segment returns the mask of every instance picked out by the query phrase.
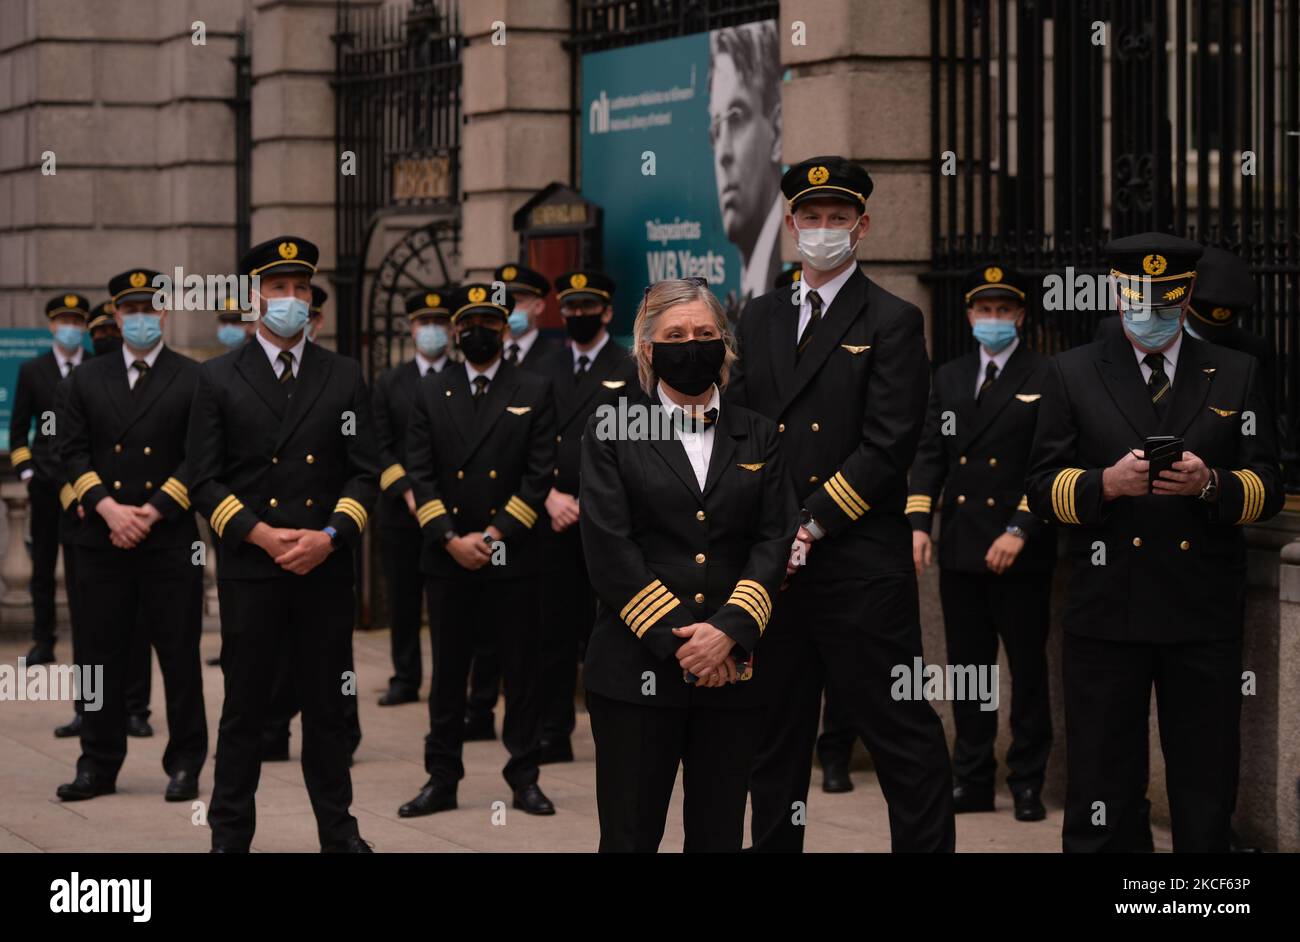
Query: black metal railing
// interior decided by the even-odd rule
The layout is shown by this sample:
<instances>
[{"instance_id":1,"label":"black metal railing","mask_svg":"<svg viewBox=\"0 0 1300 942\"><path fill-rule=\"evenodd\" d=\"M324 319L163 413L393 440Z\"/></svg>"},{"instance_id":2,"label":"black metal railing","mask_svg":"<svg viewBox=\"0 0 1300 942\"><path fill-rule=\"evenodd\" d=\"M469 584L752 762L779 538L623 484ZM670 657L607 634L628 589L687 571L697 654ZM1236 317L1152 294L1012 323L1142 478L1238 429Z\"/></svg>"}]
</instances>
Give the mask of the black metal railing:
<instances>
[{"instance_id":1,"label":"black metal railing","mask_svg":"<svg viewBox=\"0 0 1300 942\"><path fill-rule=\"evenodd\" d=\"M573 0L573 46L581 52L635 45L760 20L778 18L780 4L771 0Z\"/></svg>"},{"instance_id":2,"label":"black metal railing","mask_svg":"<svg viewBox=\"0 0 1300 942\"><path fill-rule=\"evenodd\" d=\"M973 349L960 295L960 279L968 268L992 258L1021 269L1036 285L1027 320L1030 339L1050 354L1092 339L1101 311L1042 311L1041 280L1072 266L1078 274L1105 274L1101 248L1113 236L1148 230L1167 231L1236 252L1249 261L1260 290L1260 299L1241 325L1267 338L1277 354L1276 391L1291 486L1300 485L1295 433L1300 418L1300 0L931 0L932 80L932 137L935 153L952 152L956 172L933 177L931 219L934 270L925 277L933 289L932 346L936 364ZM1099 45L1098 23L1107 31Z\"/></svg>"}]
</instances>

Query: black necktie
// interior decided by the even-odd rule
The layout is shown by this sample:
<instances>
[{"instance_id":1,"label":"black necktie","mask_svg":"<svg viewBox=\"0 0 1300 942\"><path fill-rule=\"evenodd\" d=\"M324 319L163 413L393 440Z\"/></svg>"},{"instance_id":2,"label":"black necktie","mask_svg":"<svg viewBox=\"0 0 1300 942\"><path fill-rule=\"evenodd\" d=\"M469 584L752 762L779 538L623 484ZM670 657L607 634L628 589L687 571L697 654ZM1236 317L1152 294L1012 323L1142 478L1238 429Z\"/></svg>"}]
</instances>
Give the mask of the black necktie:
<instances>
[{"instance_id":1,"label":"black necktie","mask_svg":"<svg viewBox=\"0 0 1300 942\"><path fill-rule=\"evenodd\" d=\"M583 354L578 357L575 373L575 376L580 377L586 374L589 368L590 359L587 355Z\"/></svg>"},{"instance_id":2,"label":"black necktie","mask_svg":"<svg viewBox=\"0 0 1300 942\"><path fill-rule=\"evenodd\" d=\"M1164 370L1164 359L1161 354L1153 353L1148 353L1143 359L1144 364L1148 366L1151 371L1148 381L1148 388L1151 396L1151 400L1158 414L1162 415L1168 399L1168 392L1171 386L1171 382Z\"/></svg>"},{"instance_id":3,"label":"black necktie","mask_svg":"<svg viewBox=\"0 0 1300 942\"><path fill-rule=\"evenodd\" d=\"M512 364L517 363L519 352L519 345L516 343L511 343L506 352L506 360Z\"/></svg>"},{"instance_id":4,"label":"black necktie","mask_svg":"<svg viewBox=\"0 0 1300 942\"><path fill-rule=\"evenodd\" d=\"M977 404L981 401L984 394L994 383L998 374L998 368L995 361L990 360L987 365L985 377L981 384L977 394Z\"/></svg>"},{"instance_id":5,"label":"black necktie","mask_svg":"<svg viewBox=\"0 0 1300 942\"><path fill-rule=\"evenodd\" d=\"M822 300L816 290L809 290L805 296L810 305L811 311L811 316L798 341L796 352L796 359L801 356L808 344L821 318L822 312Z\"/></svg>"},{"instance_id":6,"label":"black necktie","mask_svg":"<svg viewBox=\"0 0 1300 942\"><path fill-rule=\"evenodd\" d=\"M481 399L485 396L489 381L488 376L480 374L474 377L473 382L474 388L472 396L476 409Z\"/></svg>"},{"instance_id":7,"label":"black necktie","mask_svg":"<svg viewBox=\"0 0 1300 942\"><path fill-rule=\"evenodd\" d=\"M139 395L145 383L150 368L148 363L144 360L135 360L132 365L137 371L137 379L132 391L134 395Z\"/></svg>"},{"instance_id":8,"label":"black necktie","mask_svg":"<svg viewBox=\"0 0 1300 942\"><path fill-rule=\"evenodd\" d=\"M284 350L279 353L278 360L282 366L279 377L279 381L291 394L295 377L293 373L293 356L290 351Z\"/></svg>"},{"instance_id":9,"label":"black necktie","mask_svg":"<svg viewBox=\"0 0 1300 942\"><path fill-rule=\"evenodd\" d=\"M718 414L718 408L711 408L701 413L689 413L684 409L677 412L677 421L676 426L679 433L693 432L698 433L704 432L706 428L716 422Z\"/></svg>"}]
</instances>

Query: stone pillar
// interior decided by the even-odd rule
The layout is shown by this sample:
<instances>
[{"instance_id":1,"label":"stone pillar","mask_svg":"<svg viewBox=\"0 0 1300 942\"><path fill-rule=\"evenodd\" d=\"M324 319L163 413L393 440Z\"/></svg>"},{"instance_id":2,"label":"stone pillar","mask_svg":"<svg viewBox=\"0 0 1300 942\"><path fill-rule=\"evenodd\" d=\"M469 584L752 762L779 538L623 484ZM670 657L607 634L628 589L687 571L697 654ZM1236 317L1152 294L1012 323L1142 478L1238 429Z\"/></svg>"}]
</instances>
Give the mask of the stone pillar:
<instances>
[{"instance_id":1,"label":"stone pillar","mask_svg":"<svg viewBox=\"0 0 1300 942\"><path fill-rule=\"evenodd\" d=\"M5 504L8 538L0 571L0 577L3 581L3 590L0 594L0 636L27 637L34 623L34 617L29 586L32 572L31 562L25 541L28 529L29 510L27 488L23 482L7 481L0 485L0 498Z\"/></svg>"},{"instance_id":2,"label":"stone pillar","mask_svg":"<svg viewBox=\"0 0 1300 942\"><path fill-rule=\"evenodd\" d=\"M1280 553L1279 585L1278 686L1276 714L1276 743L1277 765L1275 784L1277 852L1300 853L1300 539L1284 547Z\"/></svg>"},{"instance_id":3,"label":"stone pillar","mask_svg":"<svg viewBox=\"0 0 1300 942\"><path fill-rule=\"evenodd\" d=\"M570 157L571 55L563 46L571 25L570 3L561 0L477 0L461 4L463 33L468 44L463 55L462 107L466 122L462 129L461 175L463 226L462 258L466 279L491 277L492 269L505 261L518 259L518 240L510 222L514 212L536 191L552 181L568 182ZM493 35L502 35L499 23L504 25L504 45L494 45Z\"/></svg>"}]
</instances>

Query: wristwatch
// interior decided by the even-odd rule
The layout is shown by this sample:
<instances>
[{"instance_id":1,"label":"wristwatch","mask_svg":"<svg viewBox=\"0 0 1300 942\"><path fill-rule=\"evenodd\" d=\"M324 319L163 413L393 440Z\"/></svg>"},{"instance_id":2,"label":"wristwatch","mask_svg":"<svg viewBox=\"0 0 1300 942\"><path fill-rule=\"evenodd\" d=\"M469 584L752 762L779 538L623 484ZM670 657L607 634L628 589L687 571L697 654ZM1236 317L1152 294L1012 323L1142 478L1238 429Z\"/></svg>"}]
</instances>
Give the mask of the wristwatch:
<instances>
[{"instance_id":1,"label":"wristwatch","mask_svg":"<svg viewBox=\"0 0 1300 942\"><path fill-rule=\"evenodd\" d=\"M454 530L448 529L444 534L443 538L444 540L444 545L448 544L454 539L458 538L459 535Z\"/></svg>"},{"instance_id":2,"label":"wristwatch","mask_svg":"<svg viewBox=\"0 0 1300 942\"><path fill-rule=\"evenodd\" d=\"M490 548L492 548L494 544L494 540L492 536L485 531L482 538L482 542Z\"/></svg>"},{"instance_id":3,"label":"wristwatch","mask_svg":"<svg viewBox=\"0 0 1300 942\"><path fill-rule=\"evenodd\" d=\"M817 522L806 508L801 510L799 520L801 526L808 530L814 540L819 540L825 535L825 531Z\"/></svg>"},{"instance_id":4,"label":"wristwatch","mask_svg":"<svg viewBox=\"0 0 1300 942\"><path fill-rule=\"evenodd\" d=\"M331 547L333 549L337 549L339 544L337 529L331 526L327 526L321 529L330 539Z\"/></svg>"},{"instance_id":5,"label":"wristwatch","mask_svg":"<svg viewBox=\"0 0 1300 942\"><path fill-rule=\"evenodd\" d=\"M1018 526L1014 525L1008 525L1005 530L1006 533L1020 538L1023 540L1028 538L1024 530Z\"/></svg>"},{"instance_id":6,"label":"wristwatch","mask_svg":"<svg viewBox=\"0 0 1300 942\"><path fill-rule=\"evenodd\" d=\"M1217 495L1218 487L1218 477L1216 472L1210 468L1210 475L1206 484L1199 495L1199 499L1206 501L1213 501Z\"/></svg>"}]
</instances>

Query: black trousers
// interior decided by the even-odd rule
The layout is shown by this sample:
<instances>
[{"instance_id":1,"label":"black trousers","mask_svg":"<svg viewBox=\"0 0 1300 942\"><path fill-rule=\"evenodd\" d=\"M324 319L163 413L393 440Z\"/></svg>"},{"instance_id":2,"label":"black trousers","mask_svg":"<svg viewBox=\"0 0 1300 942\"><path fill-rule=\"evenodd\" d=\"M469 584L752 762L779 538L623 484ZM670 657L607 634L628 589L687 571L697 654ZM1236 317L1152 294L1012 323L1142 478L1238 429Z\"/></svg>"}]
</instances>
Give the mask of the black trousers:
<instances>
[{"instance_id":1,"label":"black trousers","mask_svg":"<svg viewBox=\"0 0 1300 942\"><path fill-rule=\"evenodd\" d=\"M433 675L429 701L430 727L425 746L425 767L432 781L454 790L465 772L462 760L467 676L480 632L495 628L505 689L505 713L500 738L510 754L502 773L512 789L518 790L537 781L541 715L539 697L539 580L534 578L490 582L481 571L467 572L454 578L427 578L426 585L432 631Z\"/></svg>"},{"instance_id":2,"label":"black trousers","mask_svg":"<svg viewBox=\"0 0 1300 942\"><path fill-rule=\"evenodd\" d=\"M56 643L57 612L55 595L56 589L55 571L60 544L59 526L62 509L59 497L59 485L33 477L28 483L32 573L29 584L34 618L32 636L34 643L52 646ZM70 578L65 558L65 580Z\"/></svg>"},{"instance_id":3,"label":"black trousers","mask_svg":"<svg viewBox=\"0 0 1300 942\"><path fill-rule=\"evenodd\" d=\"M923 655L915 574L909 571L838 582L792 581L779 598L755 660L755 680L768 686L765 734L750 777L754 851L802 851L806 803L823 685L843 710L870 753L888 804L893 851L953 851L955 843L951 771L944 732L937 714L926 700L893 700L891 669Z\"/></svg>"},{"instance_id":4,"label":"black trousers","mask_svg":"<svg viewBox=\"0 0 1300 942\"><path fill-rule=\"evenodd\" d=\"M199 642L201 630L201 568L190 565L189 552L176 549L142 550L82 548L76 550L80 602L84 611L78 656L84 664L103 665L103 697L99 710L91 703L83 703L82 752L77 768L107 781L115 780L127 752L125 687L131 674L132 638L142 623L158 656L163 678L169 740L163 756L163 767L168 776L184 770L198 777L206 758L208 743Z\"/></svg>"},{"instance_id":5,"label":"black trousers","mask_svg":"<svg viewBox=\"0 0 1300 942\"><path fill-rule=\"evenodd\" d=\"M260 749L281 649L287 645L293 680L303 715L302 769L322 846L344 842L359 832L349 809L352 799L345 703L357 697L344 692L343 674L349 669L355 602L352 580L317 570L307 575L263 580L218 580L222 631L221 655L225 695L219 729L215 777L209 816L213 845L246 851L253 837L256 823L255 798L261 767Z\"/></svg>"},{"instance_id":6,"label":"black trousers","mask_svg":"<svg viewBox=\"0 0 1300 942\"><path fill-rule=\"evenodd\" d=\"M391 613L391 654L394 672L389 681L389 686L418 691L422 683L423 667L420 640L421 619L424 591L424 580L419 568L419 559L422 547L422 533L415 527L382 527L378 530L380 554L383 566Z\"/></svg>"},{"instance_id":7,"label":"black trousers","mask_svg":"<svg viewBox=\"0 0 1300 942\"><path fill-rule=\"evenodd\" d=\"M595 596L588 576L578 527L574 525L562 532L546 534L548 571L542 581L542 651L541 656L543 695L542 737L545 742L570 738L575 726L575 692L578 662L590 636L595 616Z\"/></svg>"},{"instance_id":8,"label":"black trousers","mask_svg":"<svg viewBox=\"0 0 1300 942\"><path fill-rule=\"evenodd\" d=\"M626 702L588 692L587 699L596 749L597 798L600 827L600 852L657 852L662 839L671 796L679 765L683 776L684 852L737 852L742 847L749 774L763 729L763 709L661 708Z\"/></svg>"},{"instance_id":9,"label":"black trousers","mask_svg":"<svg viewBox=\"0 0 1300 942\"><path fill-rule=\"evenodd\" d=\"M152 671L152 652L148 626L143 617L138 616L135 622L127 656L125 688L125 708L128 716L140 716L147 719L150 714ZM73 664L84 665L82 639L85 630L82 621L85 616L80 600L81 596L77 571L77 549L74 544L64 543L61 548L64 555L65 585L68 602ZM74 712L79 715L83 713L83 702L78 698L74 703ZM200 579L198 594L202 595L202 584Z\"/></svg>"},{"instance_id":10,"label":"black trousers","mask_svg":"<svg viewBox=\"0 0 1300 942\"><path fill-rule=\"evenodd\" d=\"M819 761L823 768L838 766L847 768L850 762L853 744L857 737L850 719L828 694L824 699L821 724L821 732L817 739L816 750Z\"/></svg>"},{"instance_id":11,"label":"black trousers","mask_svg":"<svg viewBox=\"0 0 1300 942\"><path fill-rule=\"evenodd\" d=\"M466 702L465 720L491 721L501 688L502 678L502 668L499 648L500 640L495 626L485 626L476 640L469 675L469 684Z\"/></svg>"},{"instance_id":12,"label":"black trousers","mask_svg":"<svg viewBox=\"0 0 1300 942\"><path fill-rule=\"evenodd\" d=\"M1007 754L1008 784L1014 794L1026 789L1041 791L1051 746L1052 734L1046 643L1050 624L1051 575L974 574L940 569L940 590L949 663L956 665L997 665L999 637L1006 652L1012 687L1010 711L1012 742ZM998 764L994 752L997 729L997 711L981 709L981 704L969 698L952 702L957 737L953 752L954 781L980 789L993 787Z\"/></svg>"},{"instance_id":13,"label":"black trousers","mask_svg":"<svg viewBox=\"0 0 1300 942\"><path fill-rule=\"evenodd\" d=\"M300 712L302 699L298 689L297 670L295 666L297 641L292 634L285 632L280 638L276 655L276 664L266 711L266 718L262 736L266 747L277 747L289 738L291 721ZM362 739L359 721L358 697L346 697L344 703L346 736L350 754L355 753ZM350 629L347 651L347 671L355 671Z\"/></svg>"},{"instance_id":14,"label":"black trousers","mask_svg":"<svg viewBox=\"0 0 1300 942\"><path fill-rule=\"evenodd\" d=\"M1175 852L1227 852L1237 785L1240 747L1241 639L1179 644L1152 644L1105 641L1066 633L1064 637L1063 662L1067 748L1067 789L1062 848L1068 852L1134 852L1141 849L1148 762L1148 726L1151 689L1155 688Z\"/></svg>"}]
</instances>

